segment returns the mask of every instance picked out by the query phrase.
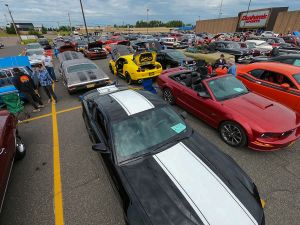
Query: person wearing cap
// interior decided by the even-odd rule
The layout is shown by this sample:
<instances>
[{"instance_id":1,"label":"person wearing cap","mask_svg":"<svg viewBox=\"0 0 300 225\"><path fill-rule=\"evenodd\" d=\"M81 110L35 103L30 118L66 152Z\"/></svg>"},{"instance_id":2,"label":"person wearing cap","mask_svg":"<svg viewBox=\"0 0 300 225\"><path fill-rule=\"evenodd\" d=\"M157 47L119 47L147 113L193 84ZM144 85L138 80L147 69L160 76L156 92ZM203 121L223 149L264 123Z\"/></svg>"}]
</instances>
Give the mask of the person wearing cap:
<instances>
[{"instance_id":1,"label":"person wearing cap","mask_svg":"<svg viewBox=\"0 0 300 225\"><path fill-rule=\"evenodd\" d=\"M25 96L28 101L34 108L32 112L38 112L41 110L39 109L44 107L43 103L40 98L36 91L36 88L34 82L31 77L27 74L23 72L18 68L14 68L13 71L14 72L13 83L17 90L18 90L25 95Z\"/></svg>"},{"instance_id":2,"label":"person wearing cap","mask_svg":"<svg viewBox=\"0 0 300 225\"><path fill-rule=\"evenodd\" d=\"M58 81L55 74L54 69L53 62L53 58L45 52L44 53L44 54L41 59L44 65L52 79L53 80L57 82Z\"/></svg>"},{"instance_id":3,"label":"person wearing cap","mask_svg":"<svg viewBox=\"0 0 300 225\"><path fill-rule=\"evenodd\" d=\"M217 68L221 66L223 67L226 63L225 57L224 54L221 54L219 59L215 62L215 68Z\"/></svg>"}]
</instances>

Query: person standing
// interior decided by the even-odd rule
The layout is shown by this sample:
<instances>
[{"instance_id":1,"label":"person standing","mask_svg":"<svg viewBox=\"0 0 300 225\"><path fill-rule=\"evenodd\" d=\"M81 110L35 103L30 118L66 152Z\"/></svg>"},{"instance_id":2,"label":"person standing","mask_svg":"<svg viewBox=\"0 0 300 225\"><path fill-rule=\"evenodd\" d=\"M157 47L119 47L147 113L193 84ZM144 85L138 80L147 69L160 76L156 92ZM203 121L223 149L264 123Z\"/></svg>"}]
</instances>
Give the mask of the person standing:
<instances>
[{"instance_id":1,"label":"person standing","mask_svg":"<svg viewBox=\"0 0 300 225\"><path fill-rule=\"evenodd\" d=\"M223 67L226 63L225 57L224 54L221 54L219 59L215 62L215 68L217 68L221 66Z\"/></svg>"},{"instance_id":2,"label":"person standing","mask_svg":"<svg viewBox=\"0 0 300 225\"><path fill-rule=\"evenodd\" d=\"M52 96L55 101L57 104L57 97L54 92L52 86L53 80L49 74L46 68L41 65L39 65L38 68L38 74L39 82L41 86L45 91L49 99L48 102L49 104L52 100Z\"/></svg>"},{"instance_id":3,"label":"person standing","mask_svg":"<svg viewBox=\"0 0 300 225\"><path fill-rule=\"evenodd\" d=\"M236 68L235 59L234 58L230 58L228 61L229 68L228 69L228 74L233 74L231 75L236 76Z\"/></svg>"},{"instance_id":4,"label":"person standing","mask_svg":"<svg viewBox=\"0 0 300 225\"><path fill-rule=\"evenodd\" d=\"M52 79L53 80L57 82L58 81L55 74L54 69L53 62L53 58L45 52L44 53L44 54L41 60L42 60L43 63L48 72Z\"/></svg>"},{"instance_id":5,"label":"person standing","mask_svg":"<svg viewBox=\"0 0 300 225\"><path fill-rule=\"evenodd\" d=\"M14 72L13 83L17 90L18 90L25 95L26 98L33 107L34 107L33 112L39 112L41 107L42 109L44 106L42 101L41 100L41 99L37 93L36 88L33 81L31 77L23 72L18 68L14 68L13 71Z\"/></svg>"}]
</instances>

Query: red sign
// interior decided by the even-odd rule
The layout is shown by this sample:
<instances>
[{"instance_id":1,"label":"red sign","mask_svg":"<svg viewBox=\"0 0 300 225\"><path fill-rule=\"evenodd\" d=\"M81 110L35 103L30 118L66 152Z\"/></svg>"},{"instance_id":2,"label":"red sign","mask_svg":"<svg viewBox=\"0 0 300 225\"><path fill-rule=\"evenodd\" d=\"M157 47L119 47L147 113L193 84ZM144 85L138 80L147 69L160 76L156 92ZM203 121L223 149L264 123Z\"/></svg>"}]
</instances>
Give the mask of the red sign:
<instances>
[{"instance_id":1,"label":"red sign","mask_svg":"<svg viewBox=\"0 0 300 225\"><path fill-rule=\"evenodd\" d=\"M269 14L261 14L263 15L259 15L243 16L241 20L244 21L246 22L244 23L258 23L262 20L263 20L267 19L268 15Z\"/></svg>"}]
</instances>

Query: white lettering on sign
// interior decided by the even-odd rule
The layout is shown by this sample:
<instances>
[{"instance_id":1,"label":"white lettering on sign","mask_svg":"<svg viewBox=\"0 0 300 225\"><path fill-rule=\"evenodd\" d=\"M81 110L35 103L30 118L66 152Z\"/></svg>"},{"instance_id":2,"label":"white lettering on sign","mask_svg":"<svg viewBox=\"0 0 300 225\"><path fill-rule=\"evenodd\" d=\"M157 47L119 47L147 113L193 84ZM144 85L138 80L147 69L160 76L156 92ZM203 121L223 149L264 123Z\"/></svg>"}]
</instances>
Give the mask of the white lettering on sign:
<instances>
[{"instance_id":1,"label":"white lettering on sign","mask_svg":"<svg viewBox=\"0 0 300 225\"><path fill-rule=\"evenodd\" d=\"M241 28L258 28L265 27L267 23L268 19L270 15L270 10L261 10L257 11L252 11L247 13L247 12L242 13L240 17L239 26Z\"/></svg>"}]
</instances>

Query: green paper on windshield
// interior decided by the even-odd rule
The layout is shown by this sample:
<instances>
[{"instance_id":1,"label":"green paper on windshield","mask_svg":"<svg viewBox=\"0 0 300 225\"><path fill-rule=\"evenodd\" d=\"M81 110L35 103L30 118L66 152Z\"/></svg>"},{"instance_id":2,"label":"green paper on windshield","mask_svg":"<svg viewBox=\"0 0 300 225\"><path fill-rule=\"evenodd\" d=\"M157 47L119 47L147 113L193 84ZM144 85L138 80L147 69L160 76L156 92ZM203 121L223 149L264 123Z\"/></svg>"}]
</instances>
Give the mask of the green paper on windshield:
<instances>
[{"instance_id":1,"label":"green paper on windshield","mask_svg":"<svg viewBox=\"0 0 300 225\"><path fill-rule=\"evenodd\" d=\"M242 92L245 91L241 88L235 88L233 89L237 92Z\"/></svg>"},{"instance_id":2,"label":"green paper on windshield","mask_svg":"<svg viewBox=\"0 0 300 225\"><path fill-rule=\"evenodd\" d=\"M175 125L170 128L173 129L176 133L180 133L187 128L186 127L184 124L180 123L179 123Z\"/></svg>"}]
</instances>

